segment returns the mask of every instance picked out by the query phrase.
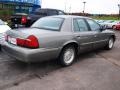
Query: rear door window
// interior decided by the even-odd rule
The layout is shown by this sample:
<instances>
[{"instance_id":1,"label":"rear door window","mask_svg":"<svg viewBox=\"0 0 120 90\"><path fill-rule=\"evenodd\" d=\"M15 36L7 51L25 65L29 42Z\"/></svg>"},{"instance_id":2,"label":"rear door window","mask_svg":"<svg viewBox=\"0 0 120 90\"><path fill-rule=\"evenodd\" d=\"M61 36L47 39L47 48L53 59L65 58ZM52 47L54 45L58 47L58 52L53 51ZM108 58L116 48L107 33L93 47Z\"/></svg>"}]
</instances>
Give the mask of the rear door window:
<instances>
[{"instance_id":1,"label":"rear door window","mask_svg":"<svg viewBox=\"0 0 120 90\"><path fill-rule=\"evenodd\" d=\"M89 31L88 27L84 19L74 19L73 21L74 31L77 32L82 32Z\"/></svg>"}]
</instances>

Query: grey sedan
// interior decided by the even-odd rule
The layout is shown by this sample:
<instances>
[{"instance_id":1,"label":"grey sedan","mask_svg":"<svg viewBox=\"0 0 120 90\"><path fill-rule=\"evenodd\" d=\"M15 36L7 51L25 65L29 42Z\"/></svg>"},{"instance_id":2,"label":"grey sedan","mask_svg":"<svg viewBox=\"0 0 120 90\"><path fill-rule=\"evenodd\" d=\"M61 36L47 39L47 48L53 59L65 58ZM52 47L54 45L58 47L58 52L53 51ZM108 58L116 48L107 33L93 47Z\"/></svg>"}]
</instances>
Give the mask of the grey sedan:
<instances>
[{"instance_id":1,"label":"grey sedan","mask_svg":"<svg viewBox=\"0 0 120 90\"><path fill-rule=\"evenodd\" d=\"M92 19L90 18L78 16L61 15L59 16L55 16L45 17L40 19L33 24L30 28L23 29L10 30L6 32L6 41L4 45L2 47L3 51L7 53L9 55L18 60L25 62L35 62L48 60L52 60L56 58L60 58L56 60L58 60L60 61L62 65L67 66L72 64L75 59L75 56L80 53L104 47L104 48L108 49L112 49L113 46L115 41L115 35L113 31L107 30L106 31L104 27L102 27Z\"/></svg>"}]
</instances>

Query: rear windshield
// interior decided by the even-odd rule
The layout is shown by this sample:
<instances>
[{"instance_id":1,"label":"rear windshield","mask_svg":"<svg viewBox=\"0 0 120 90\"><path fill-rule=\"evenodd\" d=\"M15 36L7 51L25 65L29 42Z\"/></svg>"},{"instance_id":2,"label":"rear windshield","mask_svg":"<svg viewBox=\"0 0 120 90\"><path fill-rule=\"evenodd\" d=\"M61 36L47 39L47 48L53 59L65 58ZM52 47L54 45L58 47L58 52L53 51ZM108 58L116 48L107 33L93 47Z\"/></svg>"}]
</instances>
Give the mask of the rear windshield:
<instances>
[{"instance_id":1,"label":"rear windshield","mask_svg":"<svg viewBox=\"0 0 120 90\"><path fill-rule=\"evenodd\" d=\"M31 27L34 28L46 29L47 30L59 31L64 20L63 18L58 18L48 17L44 17L46 18L42 18L35 22Z\"/></svg>"},{"instance_id":2,"label":"rear windshield","mask_svg":"<svg viewBox=\"0 0 120 90\"><path fill-rule=\"evenodd\" d=\"M4 25L5 24L0 18L0 25Z\"/></svg>"}]
</instances>

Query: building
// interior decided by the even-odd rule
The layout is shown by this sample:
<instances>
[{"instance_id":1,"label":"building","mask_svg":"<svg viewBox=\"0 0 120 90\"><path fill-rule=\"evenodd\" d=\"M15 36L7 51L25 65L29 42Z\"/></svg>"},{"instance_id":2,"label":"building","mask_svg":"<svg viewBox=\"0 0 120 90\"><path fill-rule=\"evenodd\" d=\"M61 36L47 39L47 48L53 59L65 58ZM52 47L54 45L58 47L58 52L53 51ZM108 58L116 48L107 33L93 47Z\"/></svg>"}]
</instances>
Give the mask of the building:
<instances>
[{"instance_id":1,"label":"building","mask_svg":"<svg viewBox=\"0 0 120 90\"><path fill-rule=\"evenodd\" d=\"M40 8L41 8L41 4L40 0L0 0L0 14L4 12L5 13L30 13L34 11L35 9Z\"/></svg>"}]
</instances>

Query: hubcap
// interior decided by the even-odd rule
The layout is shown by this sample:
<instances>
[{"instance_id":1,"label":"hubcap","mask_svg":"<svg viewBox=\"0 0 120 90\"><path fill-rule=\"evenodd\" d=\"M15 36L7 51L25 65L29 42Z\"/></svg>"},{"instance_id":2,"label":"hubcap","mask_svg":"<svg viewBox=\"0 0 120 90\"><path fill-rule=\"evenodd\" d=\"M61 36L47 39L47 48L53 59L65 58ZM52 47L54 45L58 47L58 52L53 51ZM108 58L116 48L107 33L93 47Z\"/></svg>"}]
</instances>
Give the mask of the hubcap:
<instances>
[{"instance_id":1,"label":"hubcap","mask_svg":"<svg viewBox=\"0 0 120 90\"><path fill-rule=\"evenodd\" d=\"M110 39L109 42L109 48L112 48L114 43L113 39Z\"/></svg>"},{"instance_id":2,"label":"hubcap","mask_svg":"<svg viewBox=\"0 0 120 90\"><path fill-rule=\"evenodd\" d=\"M73 49L67 49L64 54L64 60L66 64L67 64L71 63L74 59L75 55L75 53Z\"/></svg>"}]
</instances>

